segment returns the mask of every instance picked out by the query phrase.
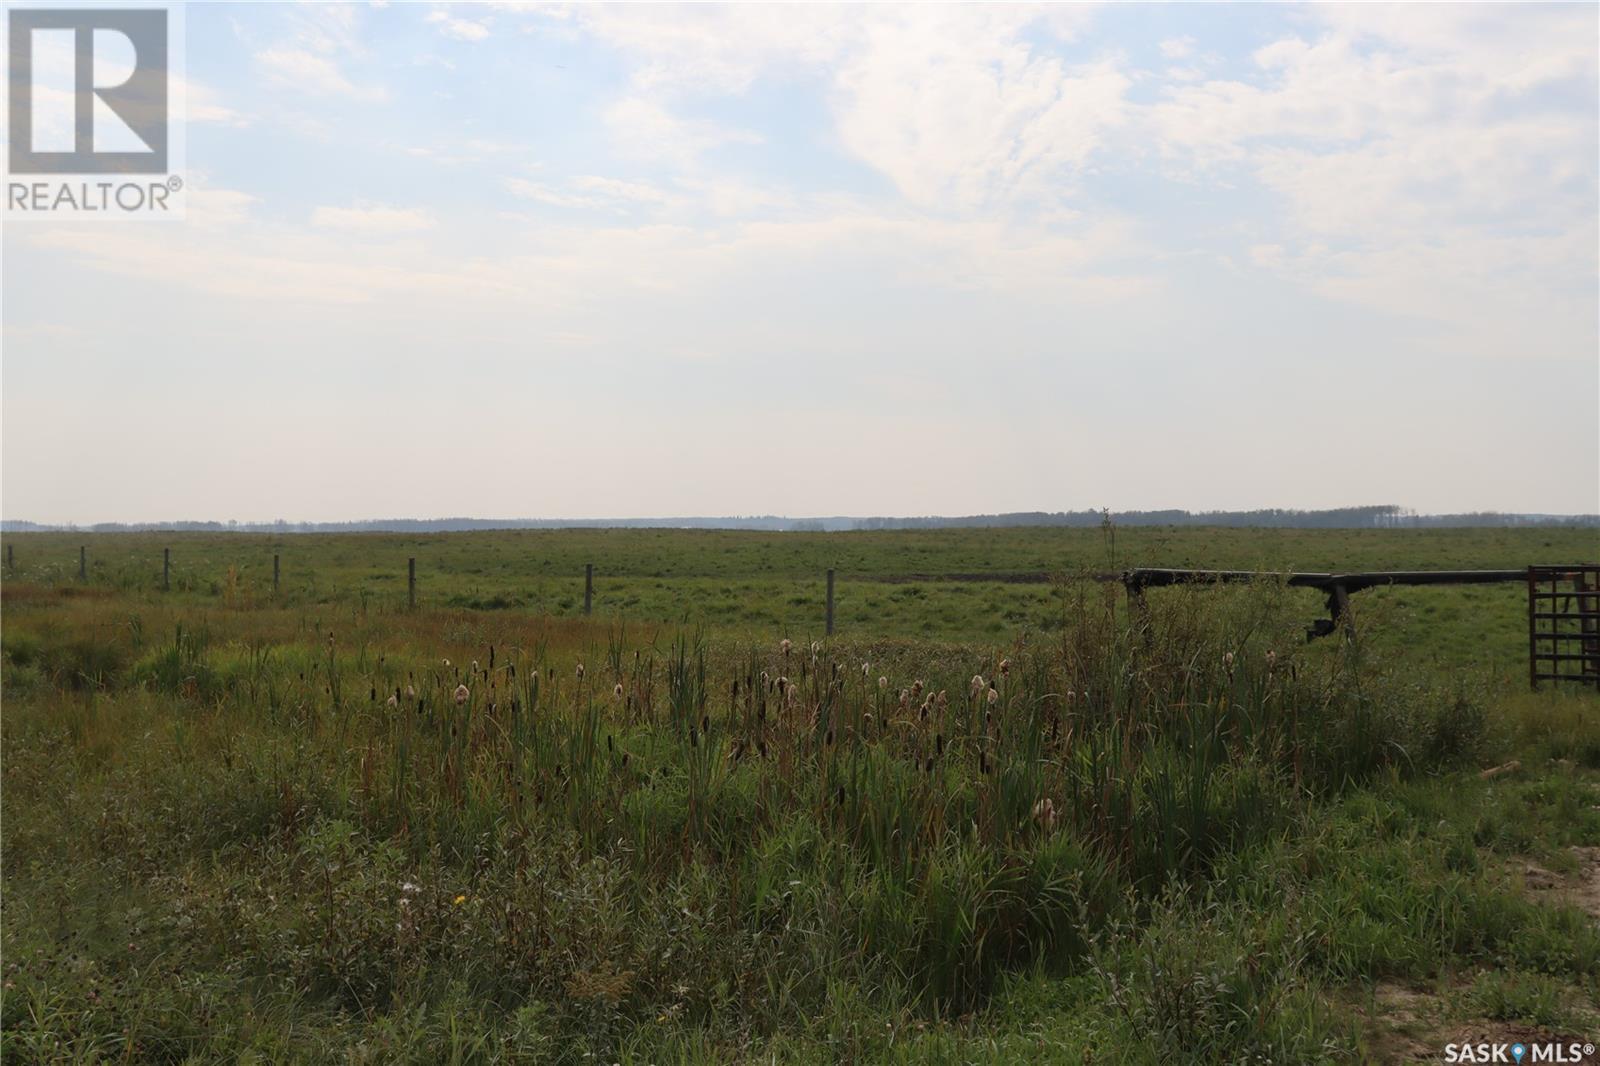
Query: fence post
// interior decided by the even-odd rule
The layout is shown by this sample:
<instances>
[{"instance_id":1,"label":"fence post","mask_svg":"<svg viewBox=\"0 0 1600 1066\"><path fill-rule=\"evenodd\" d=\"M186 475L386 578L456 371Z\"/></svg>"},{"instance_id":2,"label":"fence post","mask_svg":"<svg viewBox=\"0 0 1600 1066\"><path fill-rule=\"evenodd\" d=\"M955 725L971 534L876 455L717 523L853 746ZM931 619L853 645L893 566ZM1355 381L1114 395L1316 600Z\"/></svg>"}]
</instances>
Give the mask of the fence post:
<instances>
[{"instance_id":1,"label":"fence post","mask_svg":"<svg viewBox=\"0 0 1600 1066\"><path fill-rule=\"evenodd\" d=\"M587 615L591 614L592 606L593 572L594 568L592 563L586 563L585 571L584 614Z\"/></svg>"},{"instance_id":2,"label":"fence post","mask_svg":"<svg viewBox=\"0 0 1600 1066\"><path fill-rule=\"evenodd\" d=\"M79 575L80 581L86 581L87 577L86 572L86 547L81 545L80 546Z\"/></svg>"},{"instance_id":3,"label":"fence post","mask_svg":"<svg viewBox=\"0 0 1600 1066\"><path fill-rule=\"evenodd\" d=\"M15 567L14 558L14 545L6 544L7 569L14 571Z\"/></svg>"},{"instance_id":4,"label":"fence post","mask_svg":"<svg viewBox=\"0 0 1600 1066\"><path fill-rule=\"evenodd\" d=\"M1527 613L1529 656L1529 674L1530 690L1538 692L1538 643L1536 617L1537 587L1534 567L1530 565L1528 569L1527 585L1528 601ZM1554 646L1560 642L1552 642Z\"/></svg>"},{"instance_id":5,"label":"fence post","mask_svg":"<svg viewBox=\"0 0 1600 1066\"><path fill-rule=\"evenodd\" d=\"M163 548L163 591L170 591L170 548Z\"/></svg>"},{"instance_id":6,"label":"fence post","mask_svg":"<svg viewBox=\"0 0 1600 1066\"><path fill-rule=\"evenodd\" d=\"M274 597L278 594L279 588L280 564L279 553L274 553L273 558L273 572L272 585Z\"/></svg>"},{"instance_id":7,"label":"fence post","mask_svg":"<svg viewBox=\"0 0 1600 1066\"><path fill-rule=\"evenodd\" d=\"M408 608L414 609L416 604L416 599L415 595L416 587L416 575L415 558L411 556L408 560Z\"/></svg>"},{"instance_id":8,"label":"fence post","mask_svg":"<svg viewBox=\"0 0 1600 1066\"><path fill-rule=\"evenodd\" d=\"M834 597L835 583L835 568L828 568L826 574L826 616L825 633L830 636L834 633L835 623Z\"/></svg>"},{"instance_id":9,"label":"fence post","mask_svg":"<svg viewBox=\"0 0 1600 1066\"><path fill-rule=\"evenodd\" d=\"M1335 584L1332 589L1330 600L1333 606L1332 613L1335 621L1340 627L1346 639L1351 639L1354 634L1354 623L1350 613L1350 605L1348 592L1345 586L1341 584Z\"/></svg>"}]
</instances>

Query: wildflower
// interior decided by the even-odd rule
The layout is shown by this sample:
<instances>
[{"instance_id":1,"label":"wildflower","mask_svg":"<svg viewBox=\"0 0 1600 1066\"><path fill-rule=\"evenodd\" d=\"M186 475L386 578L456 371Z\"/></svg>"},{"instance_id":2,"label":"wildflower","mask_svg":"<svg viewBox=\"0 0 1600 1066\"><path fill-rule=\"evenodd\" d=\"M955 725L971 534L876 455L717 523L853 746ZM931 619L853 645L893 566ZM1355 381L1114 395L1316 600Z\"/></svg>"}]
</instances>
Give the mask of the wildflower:
<instances>
[{"instance_id":1,"label":"wildflower","mask_svg":"<svg viewBox=\"0 0 1600 1066\"><path fill-rule=\"evenodd\" d=\"M457 705L461 705L466 703L470 696L470 692L465 684L460 684L454 691L454 700Z\"/></svg>"},{"instance_id":2,"label":"wildflower","mask_svg":"<svg viewBox=\"0 0 1600 1066\"><path fill-rule=\"evenodd\" d=\"M386 705L391 709L397 708L399 701L397 695L390 695L386 701Z\"/></svg>"},{"instance_id":3,"label":"wildflower","mask_svg":"<svg viewBox=\"0 0 1600 1066\"><path fill-rule=\"evenodd\" d=\"M991 706L998 702L999 696L998 691L992 688L988 690L987 701Z\"/></svg>"},{"instance_id":4,"label":"wildflower","mask_svg":"<svg viewBox=\"0 0 1600 1066\"><path fill-rule=\"evenodd\" d=\"M414 883L407 881L402 881L399 887L402 893L407 894L414 894L420 891L420 887Z\"/></svg>"},{"instance_id":5,"label":"wildflower","mask_svg":"<svg viewBox=\"0 0 1600 1066\"><path fill-rule=\"evenodd\" d=\"M461 905L469 898L464 894L460 894L455 897L453 901L453 905Z\"/></svg>"}]
</instances>

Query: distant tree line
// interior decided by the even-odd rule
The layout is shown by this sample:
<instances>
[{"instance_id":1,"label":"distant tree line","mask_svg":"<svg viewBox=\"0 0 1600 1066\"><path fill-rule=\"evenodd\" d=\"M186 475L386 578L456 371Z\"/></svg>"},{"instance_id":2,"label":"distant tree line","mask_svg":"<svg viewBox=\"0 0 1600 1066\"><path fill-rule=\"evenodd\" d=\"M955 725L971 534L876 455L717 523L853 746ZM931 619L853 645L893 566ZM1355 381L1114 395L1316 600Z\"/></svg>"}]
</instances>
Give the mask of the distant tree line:
<instances>
[{"instance_id":1,"label":"distant tree line","mask_svg":"<svg viewBox=\"0 0 1600 1066\"><path fill-rule=\"evenodd\" d=\"M1320 510L1277 509L1191 512L1186 510L1025 512L964 516L792 518L772 515L756 516L612 519L484 519L480 518L386 519L340 522L253 522L183 521L140 523L98 523L86 526L54 525L17 520L0 520L0 532L80 530L91 532L180 531L205 532L300 533L383 532L424 533L527 529L600 528L710 529L809 532L857 530L1023 527L1099 527L1108 517L1120 526L1196 526L1358 529L1560 526L1600 527L1600 516L1482 512L1426 516L1392 504Z\"/></svg>"}]
</instances>

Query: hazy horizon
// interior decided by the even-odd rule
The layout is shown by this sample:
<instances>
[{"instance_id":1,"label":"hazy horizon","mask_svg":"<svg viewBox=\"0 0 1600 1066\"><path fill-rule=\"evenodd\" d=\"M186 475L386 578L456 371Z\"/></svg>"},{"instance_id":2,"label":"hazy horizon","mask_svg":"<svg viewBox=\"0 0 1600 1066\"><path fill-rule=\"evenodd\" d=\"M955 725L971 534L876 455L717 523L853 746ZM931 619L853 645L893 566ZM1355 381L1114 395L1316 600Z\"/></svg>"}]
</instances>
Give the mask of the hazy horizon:
<instances>
[{"instance_id":1,"label":"hazy horizon","mask_svg":"<svg viewBox=\"0 0 1600 1066\"><path fill-rule=\"evenodd\" d=\"M1163 525L1303 528L1474 528L1555 525L1600 526L1600 513L1524 513L1490 512L1425 514L1390 504L1318 510L1274 508L1243 511L1159 509L1118 512L1110 509L984 513L952 515L810 515L786 513L709 515L553 516L396 516L330 520L210 518L172 518L143 522L129 522L113 519L71 523L0 517L0 532L214 530L252 532L412 531L437 532L590 528L641 528L826 532L875 529L1047 527L1076 528L1097 527L1107 516L1120 524L1135 526Z\"/></svg>"},{"instance_id":2,"label":"hazy horizon","mask_svg":"<svg viewBox=\"0 0 1600 1066\"><path fill-rule=\"evenodd\" d=\"M190 5L186 12L188 221L180 223L18 223L4 226L0 515L47 523L176 521L179 514L288 515L311 523L389 514L746 515L978 515L1033 510L1330 508L1354 499L1402 499L1419 511L1590 514L1600 511L1600 209L1596 94L1600 8L1586 6L624 7Z\"/></svg>"}]
</instances>

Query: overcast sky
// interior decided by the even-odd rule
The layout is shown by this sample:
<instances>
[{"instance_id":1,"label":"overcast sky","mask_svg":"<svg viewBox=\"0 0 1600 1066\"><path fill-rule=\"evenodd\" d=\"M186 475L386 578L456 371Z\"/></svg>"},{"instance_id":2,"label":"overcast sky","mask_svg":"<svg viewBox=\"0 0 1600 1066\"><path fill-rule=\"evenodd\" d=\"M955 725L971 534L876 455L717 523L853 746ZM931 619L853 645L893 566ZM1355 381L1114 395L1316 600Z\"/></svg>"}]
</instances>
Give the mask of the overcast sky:
<instances>
[{"instance_id":1,"label":"overcast sky","mask_svg":"<svg viewBox=\"0 0 1600 1066\"><path fill-rule=\"evenodd\" d=\"M1597 10L1568 7L620 8L191 6L187 15L189 214L184 224L9 224L4 231L3 515L41 521L738 514L952 514L1029 509L1318 507L1389 501L1429 510L1600 511Z\"/></svg>"}]
</instances>

